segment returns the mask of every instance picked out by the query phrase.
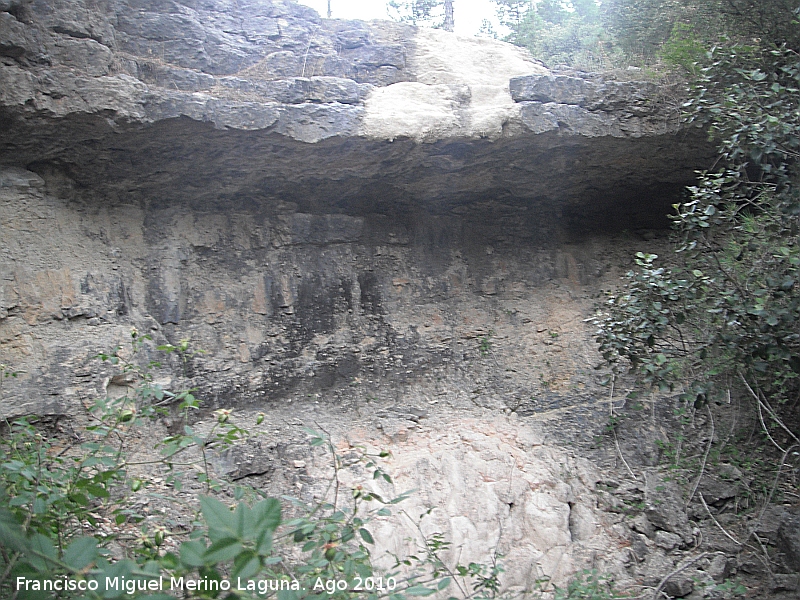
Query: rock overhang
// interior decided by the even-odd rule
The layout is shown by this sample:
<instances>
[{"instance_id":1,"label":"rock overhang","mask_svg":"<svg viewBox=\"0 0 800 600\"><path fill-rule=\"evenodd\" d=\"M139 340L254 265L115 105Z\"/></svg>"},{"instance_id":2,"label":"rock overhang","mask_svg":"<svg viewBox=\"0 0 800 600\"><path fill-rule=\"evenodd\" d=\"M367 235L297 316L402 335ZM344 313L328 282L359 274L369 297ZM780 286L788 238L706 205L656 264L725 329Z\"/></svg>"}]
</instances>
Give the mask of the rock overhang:
<instances>
[{"instance_id":1,"label":"rock overhang","mask_svg":"<svg viewBox=\"0 0 800 600\"><path fill-rule=\"evenodd\" d=\"M0 147L0 162L35 169L56 168L101 198L144 202L165 196L222 203L231 199L291 200L311 210L351 212L381 205L382 210L473 211L489 201L541 207L571 228L663 226L669 205L713 153L700 130L682 128L673 92L645 82L616 82L583 73L551 73L519 48L498 42L380 22L324 21L290 2L232 4L223 1L153 3L120 1L106 4L106 13L92 11L93 36L70 29L35 1L23 20L3 11L6 57L1 68L0 114L5 132ZM65 41L87 40L108 50L63 48ZM201 48L198 54L175 55L177 46ZM78 1L69 3L77 14L87 9ZM47 66L36 58L49 51Z\"/></svg>"},{"instance_id":2,"label":"rock overhang","mask_svg":"<svg viewBox=\"0 0 800 600\"><path fill-rule=\"evenodd\" d=\"M672 92L647 83L620 82L585 73L550 72L516 46L389 23L322 20L292 2L106 0L101 2L0 2L0 210L4 229L0 241L0 343L11 361L30 372L5 402L16 410L43 413L69 412L78 393L102 381L85 350L117 346L133 325L171 343L190 337L215 358L197 362L196 385L210 391L212 405L244 405L317 392L349 397L354 378L363 378L379 396L439 372L467 390L474 368L468 345L493 331L521 342L508 356L519 375L492 389L515 405L534 395L537 364L528 353L550 350L538 323L582 322L587 308L577 300L581 286L596 286L617 267L609 232L648 230L667 225L666 213L682 188L714 155L701 130L681 127ZM575 333L573 345L547 379L592 388L583 366L595 359L589 333ZM555 301L547 295L563 282L572 291ZM574 400L566 393L546 405L568 405ZM521 314L532 324L520 338Z\"/></svg>"}]
</instances>

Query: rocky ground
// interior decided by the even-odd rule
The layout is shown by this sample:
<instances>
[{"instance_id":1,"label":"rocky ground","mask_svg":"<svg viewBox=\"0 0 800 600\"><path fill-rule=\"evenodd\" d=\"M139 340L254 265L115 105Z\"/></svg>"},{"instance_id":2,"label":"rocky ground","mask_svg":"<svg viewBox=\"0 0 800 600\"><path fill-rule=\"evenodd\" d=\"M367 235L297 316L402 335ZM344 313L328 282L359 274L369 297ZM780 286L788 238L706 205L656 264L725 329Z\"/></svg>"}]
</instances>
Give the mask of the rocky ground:
<instances>
[{"instance_id":1,"label":"rocky ground","mask_svg":"<svg viewBox=\"0 0 800 600\"><path fill-rule=\"evenodd\" d=\"M376 564L389 568L394 560L417 551L423 535L441 534L454 545L444 558L454 562L489 562L495 555L506 568L504 587L513 597L533 591L544 577L563 587L576 570L595 569L612 577L618 590L649 599L657 588L672 598L732 598L743 592L748 598L796 598L798 593L797 460L789 458L779 479L762 469L776 457L750 454L757 447L746 440L755 425L749 406L721 404L677 415L675 398L622 399L627 390L617 389L617 397L537 412L530 407L505 405L500 397L483 396L482 402L463 390L463 381L445 370L437 377L436 392L412 384L401 398L388 401L362 393L366 382L356 380L334 397L311 393L274 404L234 410L231 420L252 433L248 441L211 456L216 476L233 483L217 493L231 502L233 485L251 487L274 496L290 495L311 504L330 497L329 481L335 476L330 452L310 446L309 428L329 436L344 465L339 475L344 491L360 486L388 499L415 490L390 516L378 518L369 525L376 542L373 553ZM171 533L164 549L169 549L192 529L198 494L206 490L196 477L202 470L197 465L185 475L182 491L173 491L165 472L141 467L132 472L149 483L132 497L131 508L153 526L164 523ZM133 434L129 443L132 462L157 458L151 442L181 428L183 421L175 415ZM383 449L392 454L380 461L394 482L375 481L358 457L363 450L376 454ZM473 360L495 365L504 356L497 347L485 352L476 344ZM217 420L208 410L189 421L198 432L208 432ZM139 525L109 526L108 534L137 538ZM424 512L429 514L418 529L415 523ZM615 427L609 428L612 403Z\"/></svg>"}]
</instances>

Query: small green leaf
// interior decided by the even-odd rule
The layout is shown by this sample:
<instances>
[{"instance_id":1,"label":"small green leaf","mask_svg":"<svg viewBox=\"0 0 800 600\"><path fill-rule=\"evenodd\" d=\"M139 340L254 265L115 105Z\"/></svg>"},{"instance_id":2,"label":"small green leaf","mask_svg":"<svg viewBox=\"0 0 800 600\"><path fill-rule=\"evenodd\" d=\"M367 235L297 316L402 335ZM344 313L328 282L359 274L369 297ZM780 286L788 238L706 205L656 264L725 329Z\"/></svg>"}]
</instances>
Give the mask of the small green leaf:
<instances>
[{"instance_id":1,"label":"small green leaf","mask_svg":"<svg viewBox=\"0 0 800 600\"><path fill-rule=\"evenodd\" d=\"M269 529L264 529L256 540L256 550L260 556L266 556L270 554L272 549L272 533Z\"/></svg>"},{"instance_id":2,"label":"small green leaf","mask_svg":"<svg viewBox=\"0 0 800 600\"><path fill-rule=\"evenodd\" d=\"M359 529L359 533L362 538L366 543L371 544L375 544L374 539L370 532L364 528L360 528L362 529Z\"/></svg>"},{"instance_id":3,"label":"small green leaf","mask_svg":"<svg viewBox=\"0 0 800 600\"><path fill-rule=\"evenodd\" d=\"M406 595L411 596L428 596L434 594L436 590L420 585L416 585L408 588L404 591Z\"/></svg>"},{"instance_id":4,"label":"small green leaf","mask_svg":"<svg viewBox=\"0 0 800 600\"><path fill-rule=\"evenodd\" d=\"M166 569L173 570L177 570L180 564L177 556L171 552L167 552L160 558L161 566Z\"/></svg>"}]
</instances>

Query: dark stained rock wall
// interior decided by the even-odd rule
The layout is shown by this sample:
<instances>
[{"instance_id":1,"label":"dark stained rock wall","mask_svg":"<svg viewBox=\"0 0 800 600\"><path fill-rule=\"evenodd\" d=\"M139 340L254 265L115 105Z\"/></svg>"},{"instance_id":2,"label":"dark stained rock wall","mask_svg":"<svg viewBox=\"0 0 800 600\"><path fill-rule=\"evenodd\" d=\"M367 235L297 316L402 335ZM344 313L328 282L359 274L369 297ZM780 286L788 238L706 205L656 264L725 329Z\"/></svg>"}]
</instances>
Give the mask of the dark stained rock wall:
<instances>
[{"instance_id":1,"label":"dark stained rock wall","mask_svg":"<svg viewBox=\"0 0 800 600\"><path fill-rule=\"evenodd\" d=\"M126 342L131 326L172 344L187 337L209 353L165 367L159 378L187 377L206 393L207 406L249 404L322 396L342 402L370 398L393 402L404 395L434 399L446 380L473 402L497 408L560 410L595 394L591 333L583 324L597 290L625 267L628 250L666 225L665 215L697 168L708 166L711 154L702 132L679 126L677 92L648 83L618 82L583 73L551 73L516 47L389 23L321 20L314 12L288 1L1 0L0 5L0 253L0 346L2 361L26 372L3 389L3 413L66 413L110 384L93 357L99 350Z\"/></svg>"}]
</instances>

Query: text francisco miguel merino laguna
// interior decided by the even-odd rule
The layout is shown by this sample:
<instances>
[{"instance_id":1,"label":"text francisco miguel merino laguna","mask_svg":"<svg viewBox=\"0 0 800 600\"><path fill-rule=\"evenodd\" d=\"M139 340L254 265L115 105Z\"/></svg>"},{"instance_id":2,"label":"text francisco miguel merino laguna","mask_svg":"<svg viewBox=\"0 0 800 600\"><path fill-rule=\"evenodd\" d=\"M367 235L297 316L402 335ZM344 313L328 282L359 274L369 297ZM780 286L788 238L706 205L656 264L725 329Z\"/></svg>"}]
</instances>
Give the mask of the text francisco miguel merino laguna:
<instances>
[{"instance_id":1,"label":"text francisco miguel merino laguna","mask_svg":"<svg viewBox=\"0 0 800 600\"><path fill-rule=\"evenodd\" d=\"M296 591L300 590L299 582L279 579L261 579L257 580L236 578L236 588L233 588L231 582L225 579L193 579L181 577L170 577L168 588L163 576L148 579L119 577L106 577L102 591L123 591L129 595L139 591L161 591L165 589L184 591L228 591L232 589L240 591L249 591L264 594L271 591L290 590ZM33 579L21 576L16 578L16 588L20 591L98 591L101 587L101 581L92 579L75 579L67 576L50 579Z\"/></svg>"}]
</instances>

